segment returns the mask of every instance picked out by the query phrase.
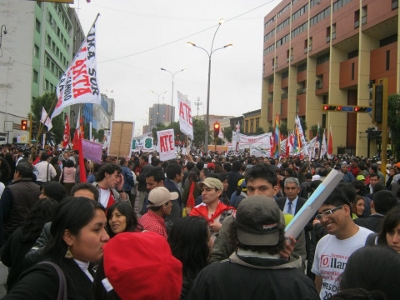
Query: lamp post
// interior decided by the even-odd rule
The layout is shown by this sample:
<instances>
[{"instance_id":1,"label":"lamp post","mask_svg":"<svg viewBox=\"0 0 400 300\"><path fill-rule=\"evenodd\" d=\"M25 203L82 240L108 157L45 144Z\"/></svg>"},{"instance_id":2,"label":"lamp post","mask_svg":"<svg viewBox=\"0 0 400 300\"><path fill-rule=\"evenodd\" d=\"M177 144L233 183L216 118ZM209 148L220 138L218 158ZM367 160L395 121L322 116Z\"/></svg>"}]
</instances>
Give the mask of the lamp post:
<instances>
[{"instance_id":1,"label":"lamp post","mask_svg":"<svg viewBox=\"0 0 400 300\"><path fill-rule=\"evenodd\" d=\"M159 123L159 102L160 96L166 93L168 91L165 91L161 93L157 93L153 91L151 91L151 93L156 94L158 98L157 111L157 118L156 126L157 128L157 124Z\"/></svg>"},{"instance_id":2,"label":"lamp post","mask_svg":"<svg viewBox=\"0 0 400 300\"><path fill-rule=\"evenodd\" d=\"M164 68L161 68L161 70L169 73L172 75L172 85L171 102L171 124L173 121L173 106L174 90L174 76L178 73L186 71L186 69L185 68L181 70L177 71L174 73L169 71Z\"/></svg>"},{"instance_id":3,"label":"lamp post","mask_svg":"<svg viewBox=\"0 0 400 300\"><path fill-rule=\"evenodd\" d=\"M215 49L213 49L213 45L214 43L215 37L220 27L224 21L223 19L220 19L218 26L214 34L211 45L211 49L209 53L206 49L205 49L196 45L196 44L191 42L187 42L187 46L192 46L203 50L205 51L209 59L208 74L208 80L207 95L206 116L206 131L205 142L205 146L208 152L209 129L209 110L210 92L210 88L211 68L211 60L213 53L217 51L218 50L228 48L233 46L233 44L228 44L222 47Z\"/></svg>"}]
</instances>

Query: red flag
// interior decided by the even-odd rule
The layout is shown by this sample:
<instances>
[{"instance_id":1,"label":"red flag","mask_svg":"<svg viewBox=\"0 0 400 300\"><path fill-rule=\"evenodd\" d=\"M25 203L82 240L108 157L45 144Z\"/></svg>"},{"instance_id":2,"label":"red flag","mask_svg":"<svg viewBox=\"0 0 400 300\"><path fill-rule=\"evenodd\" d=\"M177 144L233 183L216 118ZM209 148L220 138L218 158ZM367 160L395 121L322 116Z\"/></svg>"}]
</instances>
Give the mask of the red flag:
<instances>
[{"instance_id":1,"label":"red flag","mask_svg":"<svg viewBox=\"0 0 400 300\"><path fill-rule=\"evenodd\" d=\"M68 119L68 115L66 115L65 125L63 139L62 144L63 148L66 148L68 145L70 141L70 125Z\"/></svg>"},{"instance_id":2,"label":"red flag","mask_svg":"<svg viewBox=\"0 0 400 300\"><path fill-rule=\"evenodd\" d=\"M84 137L84 125L82 115L80 118L80 134L83 139Z\"/></svg>"},{"instance_id":3,"label":"red flag","mask_svg":"<svg viewBox=\"0 0 400 300\"><path fill-rule=\"evenodd\" d=\"M80 180L81 183L86 182L87 178L86 177L86 171L83 154L82 139L82 138L80 135L78 138L78 142L79 160Z\"/></svg>"}]
</instances>

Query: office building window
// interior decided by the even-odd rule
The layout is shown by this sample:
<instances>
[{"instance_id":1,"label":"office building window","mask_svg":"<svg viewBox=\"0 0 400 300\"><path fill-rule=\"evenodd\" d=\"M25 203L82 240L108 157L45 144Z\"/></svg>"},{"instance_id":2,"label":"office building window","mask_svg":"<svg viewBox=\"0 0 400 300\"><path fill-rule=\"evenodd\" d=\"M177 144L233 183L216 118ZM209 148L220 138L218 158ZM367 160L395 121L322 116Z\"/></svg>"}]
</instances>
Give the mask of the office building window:
<instances>
[{"instance_id":1,"label":"office building window","mask_svg":"<svg viewBox=\"0 0 400 300\"><path fill-rule=\"evenodd\" d=\"M35 70L33 70L33 82L38 83L38 72Z\"/></svg>"},{"instance_id":2,"label":"office building window","mask_svg":"<svg viewBox=\"0 0 400 300\"><path fill-rule=\"evenodd\" d=\"M36 20L35 28L38 33L40 33L40 29L41 25L40 21L37 19Z\"/></svg>"},{"instance_id":3,"label":"office building window","mask_svg":"<svg viewBox=\"0 0 400 300\"><path fill-rule=\"evenodd\" d=\"M310 19L310 27L316 24L324 19L330 15L331 11L331 7L330 6L323 11L318 14Z\"/></svg>"},{"instance_id":4,"label":"office building window","mask_svg":"<svg viewBox=\"0 0 400 300\"><path fill-rule=\"evenodd\" d=\"M390 68L390 50L387 50L386 53L386 70L389 70Z\"/></svg>"},{"instance_id":5,"label":"office building window","mask_svg":"<svg viewBox=\"0 0 400 300\"><path fill-rule=\"evenodd\" d=\"M38 58L39 58L39 45L38 47L35 43L34 48L34 56Z\"/></svg>"}]
</instances>

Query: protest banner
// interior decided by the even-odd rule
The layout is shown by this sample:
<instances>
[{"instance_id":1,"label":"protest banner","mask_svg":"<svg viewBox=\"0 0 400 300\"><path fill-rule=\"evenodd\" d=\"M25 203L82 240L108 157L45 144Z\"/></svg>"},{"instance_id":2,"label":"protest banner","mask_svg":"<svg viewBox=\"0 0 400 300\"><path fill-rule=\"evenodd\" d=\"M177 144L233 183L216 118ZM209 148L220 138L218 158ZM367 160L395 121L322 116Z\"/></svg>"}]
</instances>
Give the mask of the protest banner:
<instances>
[{"instance_id":1,"label":"protest banner","mask_svg":"<svg viewBox=\"0 0 400 300\"><path fill-rule=\"evenodd\" d=\"M132 148L132 152L140 152L138 151L147 152L151 152L155 150L156 150L153 140L153 137L151 131L150 133L143 134L143 135L138 137L134 137L132 141L132 145L131 150Z\"/></svg>"},{"instance_id":2,"label":"protest banner","mask_svg":"<svg viewBox=\"0 0 400 300\"><path fill-rule=\"evenodd\" d=\"M189 138L193 140L193 126L191 108L191 103L187 98L187 97L183 95L178 91L177 93L178 95L179 116L179 120L180 128L181 132L188 136Z\"/></svg>"},{"instance_id":3,"label":"protest banner","mask_svg":"<svg viewBox=\"0 0 400 300\"><path fill-rule=\"evenodd\" d=\"M176 157L175 153L174 138L174 130L172 129L167 129L169 130L157 131L158 149L158 150L160 154L160 161L164 161L177 158Z\"/></svg>"},{"instance_id":4,"label":"protest banner","mask_svg":"<svg viewBox=\"0 0 400 300\"><path fill-rule=\"evenodd\" d=\"M108 150L108 155L110 156L123 157L127 157L131 155L131 145L133 134L134 122L113 121L111 127L110 140Z\"/></svg>"},{"instance_id":5,"label":"protest banner","mask_svg":"<svg viewBox=\"0 0 400 300\"><path fill-rule=\"evenodd\" d=\"M60 114L64 108L77 103L92 103L101 105L101 98L97 75L96 34L96 22L99 15L98 15L86 38L83 42L72 63L61 77L56 89L57 97L57 102L54 110L52 114L51 119Z\"/></svg>"},{"instance_id":6,"label":"protest banner","mask_svg":"<svg viewBox=\"0 0 400 300\"><path fill-rule=\"evenodd\" d=\"M82 150L84 158L85 158L92 161L92 162L101 163L102 153L102 145L98 143L92 142L88 140L84 139L82 139Z\"/></svg>"}]
</instances>

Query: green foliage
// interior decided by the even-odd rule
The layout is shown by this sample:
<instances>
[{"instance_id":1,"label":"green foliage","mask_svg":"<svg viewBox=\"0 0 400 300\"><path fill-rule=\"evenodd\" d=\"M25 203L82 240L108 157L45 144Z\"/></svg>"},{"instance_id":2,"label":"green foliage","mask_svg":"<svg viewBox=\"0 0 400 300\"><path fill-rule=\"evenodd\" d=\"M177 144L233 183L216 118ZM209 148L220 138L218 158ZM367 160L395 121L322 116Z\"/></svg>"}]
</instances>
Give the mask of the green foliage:
<instances>
[{"instance_id":1,"label":"green foliage","mask_svg":"<svg viewBox=\"0 0 400 300\"><path fill-rule=\"evenodd\" d=\"M32 101L32 105L31 108L33 120L37 122L43 128L43 124L40 123L40 120L43 106L50 116L54 112L49 110L53 107L53 102L56 101L56 97L55 93L46 93L40 97L39 97ZM56 142L59 143L61 142L63 136L64 126L63 113L52 119L53 128L51 130L55 135ZM44 128L41 133L45 133L48 127L44 126ZM37 140L41 140L41 137L33 136L33 138Z\"/></svg>"},{"instance_id":2,"label":"green foliage","mask_svg":"<svg viewBox=\"0 0 400 300\"><path fill-rule=\"evenodd\" d=\"M262 127L257 127L255 133L255 135L260 135L265 133Z\"/></svg>"},{"instance_id":3,"label":"green foliage","mask_svg":"<svg viewBox=\"0 0 400 300\"><path fill-rule=\"evenodd\" d=\"M269 132L274 132L274 127L270 126L269 127Z\"/></svg>"},{"instance_id":4,"label":"green foliage","mask_svg":"<svg viewBox=\"0 0 400 300\"><path fill-rule=\"evenodd\" d=\"M97 139L100 141L98 142L102 142L104 137L104 130L102 129L100 129L97 134Z\"/></svg>"},{"instance_id":5,"label":"green foliage","mask_svg":"<svg viewBox=\"0 0 400 300\"><path fill-rule=\"evenodd\" d=\"M288 134L288 132L287 123L282 121L279 127L280 133L283 136L287 136Z\"/></svg>"},{"instance_id":6,"label":"green foliage","mask_svg":"<svg viewBox=\"0 0 400 300\"><path fill-rule=\"evenodd\" d=\"M232 129L231 127L227 127L223 129L223 131L224 137L229 141L227 142L232 142L232 138L233 132L232 134Z\"/></svg>"},{"instance_id":7,"label":"green foliage","mask_svg":"<svg viewBox=\"0 0 400 300\"><path fill-rule=\"evenodd\" d=\"M393 94L389 96L388 101L388 126L390 129L391 133L391 137L392 143L394 147L394 155L397 162L400 158L400 95L396 94Z\"/></svg>"},{"instance_id":8,"label":"green foliage","mask_svg":"<svg viewBox=\"0 0 400 300\"><path fill-rule=\"evenodd\" d=\"M312 131L313 137L315 137L317 133L318 129L318 125L312 125L310 129Z\"/></svg>"}]
</instances>

